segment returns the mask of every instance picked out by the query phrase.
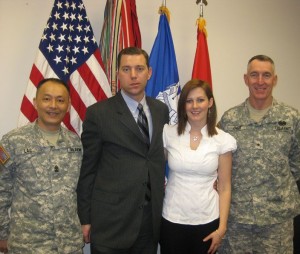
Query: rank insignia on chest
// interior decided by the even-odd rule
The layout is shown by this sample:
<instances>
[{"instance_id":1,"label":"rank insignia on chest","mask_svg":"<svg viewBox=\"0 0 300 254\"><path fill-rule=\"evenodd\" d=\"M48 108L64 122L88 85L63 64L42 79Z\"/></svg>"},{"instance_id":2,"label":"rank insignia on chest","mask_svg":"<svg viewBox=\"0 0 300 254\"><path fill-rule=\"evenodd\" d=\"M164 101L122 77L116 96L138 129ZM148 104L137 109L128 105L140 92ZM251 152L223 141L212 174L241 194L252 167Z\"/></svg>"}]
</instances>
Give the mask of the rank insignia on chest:
<instances>
[{"instance_id":1,"label":"rank insignia on chest","mask_svg":"<svg viewBox=\"0 0 300 254\"><path fill-rule=\"evenodd\" d=\"M3 146L0 146L0 163L4 165L6 162L10 157L6 150L5 150Z\"/></svg>"}]
</instances>

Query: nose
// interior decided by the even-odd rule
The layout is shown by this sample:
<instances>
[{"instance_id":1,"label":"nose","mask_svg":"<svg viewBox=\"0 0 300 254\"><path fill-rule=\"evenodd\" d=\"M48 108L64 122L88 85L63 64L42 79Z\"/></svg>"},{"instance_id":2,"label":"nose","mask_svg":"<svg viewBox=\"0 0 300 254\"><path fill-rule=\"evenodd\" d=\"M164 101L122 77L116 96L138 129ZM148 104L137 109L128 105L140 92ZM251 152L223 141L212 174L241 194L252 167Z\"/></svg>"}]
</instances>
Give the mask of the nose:
<instances>
[{"instance_id":1,"label":"nose","mask_svg":"<svg viewBox=\"0 0 300 254\"><path fill-rule=\"evenodd\" d=\"M137 74L136 76L136 71L133 67L130 72L131 79L132 78L136 78Z\"/></svg>"},{"instance_id":2,"label":"nose","mask_svg":"<svg viewBox=\"0 0 300 254\"><path fill-rule=\"evenodd\" d=\"M198 107L198 103L195 99L193 102L193 108L197 108Z\"/></svg>"},{"instance_id":3,"label":"nose","mask_svg":"<svg viewBox=\"0 0 300 254\"><path fill-rule=\"evenodd\" d=\"M259 84L263 84L264 83L264 79L263 75L259 75L258 78L258 82Z\"/></svg>"},{"instance_id":4,"label":"nose","mask_svg":"<svg viewBox=\"0 0 300 254\"><path fill-rule=\"evenodd\" d=\"M52 108L56 108L57 107L57 103L55 99L52 99L50 102L50 107Z\"/></svg>"}]
</instances>

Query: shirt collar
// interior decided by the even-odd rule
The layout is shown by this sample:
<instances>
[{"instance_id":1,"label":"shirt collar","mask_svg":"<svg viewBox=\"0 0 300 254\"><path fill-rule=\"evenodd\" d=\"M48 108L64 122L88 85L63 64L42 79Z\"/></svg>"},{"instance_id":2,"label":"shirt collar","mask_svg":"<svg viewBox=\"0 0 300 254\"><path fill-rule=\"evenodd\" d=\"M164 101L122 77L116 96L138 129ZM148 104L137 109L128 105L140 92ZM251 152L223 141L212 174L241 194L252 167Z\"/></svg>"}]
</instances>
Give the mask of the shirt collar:
<instances>
[{"instance_id":1,"label":"shirt collar","mask_svg":"<svg viewBox=\"0 0 300 254\"><path fill-rule=\"evenodd\" d=\"M204 137L208 136L207 125L205 125L201 130L201 131L202 136L206 136ZM186 128L185 129L185 133L189 133L191 129L191 126L187 120Z\"/></svg>"},{"instance_id":2,"label":"shirt collar","mask_svg":"<svg viewBox=\"0 0 300 254\"><path fill-rule=\"evenodd\" d=\"M121 89L121 94L127 105L131 112L135 112L137 109L138 104L141 103L145 109L146 102L146 98L144 94L144 96L140 102L139 103L130 97L122 90Z\"/></svg>"}]
</instances>

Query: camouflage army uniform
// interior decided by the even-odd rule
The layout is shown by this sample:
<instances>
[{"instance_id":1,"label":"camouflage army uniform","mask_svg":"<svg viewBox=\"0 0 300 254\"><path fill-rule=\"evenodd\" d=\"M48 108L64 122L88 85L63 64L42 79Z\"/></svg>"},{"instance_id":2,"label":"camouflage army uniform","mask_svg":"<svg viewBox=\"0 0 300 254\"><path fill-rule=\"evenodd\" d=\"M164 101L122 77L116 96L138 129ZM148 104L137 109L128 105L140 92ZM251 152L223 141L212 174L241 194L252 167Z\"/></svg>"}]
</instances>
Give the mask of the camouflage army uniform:
<instances>
[{"instance_id":1,"label":"camouflage army uniform","mask_svg":"<svg viewBox=\"0 0 300 254\"><path fill-rule=\"evenodd\" d=\"M248 225L254 225L263 226L274 225L280 223L292 222L293 217L300 213L300 198L296 182L300 177L300 115L297 110L273 100L273 104L264 117L258 122L253 121L250 117L246 102L243 103L225 112L220 122L220 127L227 132L236 138L238 147L236 151L233 155L232 178L232 199L228 225L238 223ZM233 253L248 253L243 250ZM239 232L228 232L228 234L239 234ZM248 231L250 235L252 231Z\"/></svg>"},{"instance_id":2,"label":"camouflage army uniform","mask_svg":"<svg viewBox=\"0 0 300 254\"><path fill-rule=\"evenodd\" d=\"M9 153L10 158L2 168L0 176L0 239L8 239L9 251L10 254L19 253L45 254L60 253L82 253L83 241L80 223L77 215L76 196L76 189L82 157L82 148L80 140L76 135L65 129L61 128L56 147L54 147L43 138L36 123L32 123L14 130L3 136L0 144ZM11 206L11 218L9 218L8 210Z\"/></svg>"}]
</instances>

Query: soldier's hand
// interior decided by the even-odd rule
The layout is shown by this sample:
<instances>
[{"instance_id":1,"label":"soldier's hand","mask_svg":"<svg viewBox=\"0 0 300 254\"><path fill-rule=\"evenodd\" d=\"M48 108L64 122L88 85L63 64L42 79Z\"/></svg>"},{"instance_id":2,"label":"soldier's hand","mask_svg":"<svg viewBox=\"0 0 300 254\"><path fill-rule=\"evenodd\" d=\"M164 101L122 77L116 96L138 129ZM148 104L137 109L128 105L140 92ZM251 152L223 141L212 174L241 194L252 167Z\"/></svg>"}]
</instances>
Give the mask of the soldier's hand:
<instances>
[{"instance_id":1,"label":"soldier's hand","mask_svg":"<svg viewBox=\"0 0 300 254\"><path fill-rule=\"evenodd\" d=\"M0 240L0 252L7 253L8 253L7 244L7 240Z\"/></svg>"},{"instance_id":2,"label":"soldier's hand","mask_svg":"<svg viewBox=\"0 0 300 254\"><path fill-rule=\"evenodd\" d=\"M217 192L218 190L218 180L215 180L214 185L213 183L213 187Z\"/></svg>"},{"instance_id":3,"label":"soldier's hand","mask_svg":"<svg viewBox=\"0 0 300 254\"><path fill-rule=\"evenodd\" d=\"M91 225L89 224L84 225L80 226L82 227L83 239L85 243L90 243L90 233Z\"/></svg>"}]
</instances>

